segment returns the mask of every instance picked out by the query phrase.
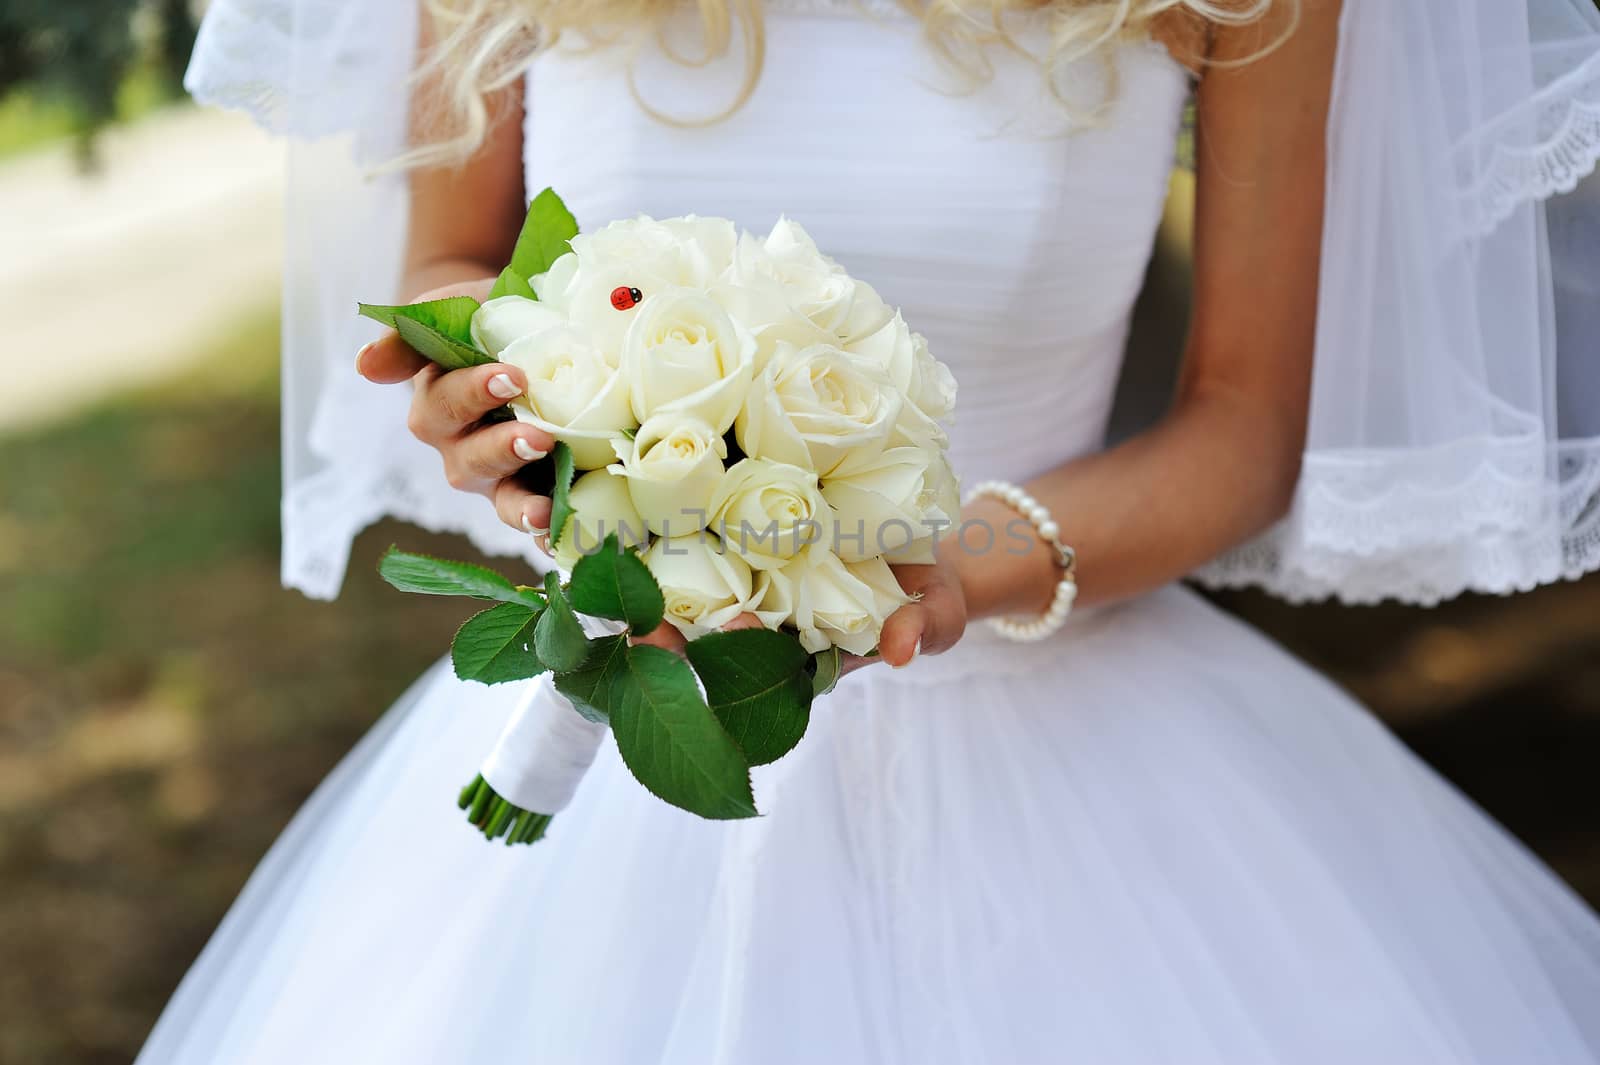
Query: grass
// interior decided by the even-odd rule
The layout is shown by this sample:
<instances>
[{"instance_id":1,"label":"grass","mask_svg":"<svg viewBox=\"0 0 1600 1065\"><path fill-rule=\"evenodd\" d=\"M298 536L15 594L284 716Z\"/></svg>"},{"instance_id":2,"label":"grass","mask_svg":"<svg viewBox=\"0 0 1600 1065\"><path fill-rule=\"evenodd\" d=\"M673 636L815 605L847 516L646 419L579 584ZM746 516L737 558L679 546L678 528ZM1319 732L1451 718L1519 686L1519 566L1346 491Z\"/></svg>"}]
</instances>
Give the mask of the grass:
<instances>
[{"instance_id":1,"label":"grass","mask_svg":"<svg viewBox=\"0 0 1600 1065\"><path fill-rule=\"evenodd\" d=\"M401 526L381 526L359 539L342 600L315 604L278 587L276 351L273 315L263 311L214 344L203 364L157 386L119 396L55 424L0 440L0 794L0 1017L0 1061L90 1065L128 1062L179 979L267 846L321 777L416 675L442 651L461 616L461 604L392 592L372 572L387 543L469 558L461 544ZM1531 844L1592 899L1600 899L1600 793L1591 765L1599 748L1600 582L1589 580L1510 600L1467 599L1438 610L1289 608L1257 595L1227 595L1222 602L1268 630L1384 714L1410 743Z\"/></svg>"},{"instance_id":2,"label":"grass","mask_svg":"<svg viewBox=\"0 0 1600 1065\"><path fill-rule=\"evenodd\" d=\"M392 592L372 574L377 554L390 538L443 554L461 548L407 528L376 529L362 540L343 601L315 604L278 587L276 325L263 313L213 348L205 364L177 380L115 398L60 423L0 441L0 820L0 936L9 963L0 969L0 1062L126 1063L175 984L256 861L307 793L369 724L444 647L460 618L456 604Z\"/></svg>"},{"instance_id":3,"label":"grass","mask_svg":"<svg viewBox=\"0 0 1600 1065\"><path fill-rule=\"evenodd\" d=\"M81 133L81 122L67 103L36 92L15 91L0 98L0 160L76 137ZM118 123L132 121L175 101L173 86L152 67L142 67L133 71L118 91L115 119Z\"/></svg>"}]
</instances>

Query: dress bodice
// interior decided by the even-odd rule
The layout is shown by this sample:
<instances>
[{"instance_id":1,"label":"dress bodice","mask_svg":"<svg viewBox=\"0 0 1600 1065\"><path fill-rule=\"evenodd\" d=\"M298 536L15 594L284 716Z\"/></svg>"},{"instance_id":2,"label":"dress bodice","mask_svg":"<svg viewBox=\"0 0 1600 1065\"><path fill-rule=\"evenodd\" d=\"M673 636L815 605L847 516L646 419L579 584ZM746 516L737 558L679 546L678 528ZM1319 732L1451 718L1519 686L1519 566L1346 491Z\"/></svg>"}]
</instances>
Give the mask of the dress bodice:
<instances>
[{"instance_id":1,"label":"dress bodice","mask_svg":"<svg viewBox=\"0 0 1600 1065\"><path fill-rule=\"evenodd\" d=\"M898 307L955 373L960 389L950 456L962 478L1026 478L1101 444L1127 328L1158 224L1187 85L1187 72L1156 44L1128 44L1118 53L1115 95L1094 121L1081 121L1107 83L1097 62L1067 71L1065 90L1079 105L1070 112L1049 96L1035 64L997 52L994 78L973 88L939 63L914 20L816 2L768 5L766 59L752 97L722 120L695 126L650 115L643 104L675 120L715 116L736 97L745 64L737 53L702 67L685 67L650 49L560 47L537 58L527 80L526 171L529 188L557 187L585 229L632 215L719 214L762 233L783 213L803 223L822 248Z\"/></svg>"}]
</instances>

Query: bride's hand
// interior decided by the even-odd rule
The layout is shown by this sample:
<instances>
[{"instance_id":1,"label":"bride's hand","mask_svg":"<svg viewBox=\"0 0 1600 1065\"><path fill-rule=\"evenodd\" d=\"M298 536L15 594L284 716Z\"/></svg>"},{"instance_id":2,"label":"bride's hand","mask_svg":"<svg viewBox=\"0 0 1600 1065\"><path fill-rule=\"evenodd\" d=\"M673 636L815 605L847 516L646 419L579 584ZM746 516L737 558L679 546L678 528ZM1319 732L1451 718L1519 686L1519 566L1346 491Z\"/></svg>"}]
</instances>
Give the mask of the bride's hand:
<instances>
[{"instance_id":1,"label":"bride's hand","mask_svg":"<svg viewBox=\"0 0 1600 1065\"><path fill-rule=\"evenodd\" d=\"M527 383L521 370L505 364L483 365L447 372L415 352L391 330L357 355L357 371L374 383L391 384L409 380L415 385L407 426L417 438L441 452L447 480L454 488L490 497L501 520L515 528L532 531L548 530L550 500L529 490L517 477L523 467L544 457L555 446L551 435L519 421L484 423L482 418L525 390ZM451 285L422 294L419 301L466 294L481 299L487 295L495 279Z\"/></svg>"},{"instance_id":2,"label":"bride's hand","mask_svg":"<svg viewBox=\"0 0 1600 1065\"><path fill-rule=\"evenodd\" d=\"M933 565L899 565L892 568L903 590L917 598L915 602L900 607L885 622L879 638L878 655L871 657L843 656L842 672L847 673L879 661L896 668L908 665L920 654L937 654L954 646L964 633L968 618L966 598L956 560L956 536L944 539Z\"/></svg>"},{"instance_id":3,"label":"bride's hand","mask_svg":"<svg viewBox=\"0 0 1600 1065\"><path fill-rule=\"evenodd\" d=\"M967 620L967 610L959 573L952 559L941 555L934 564L892 566L903 590L918 597L917 601L901 607L886 620L880 636L878 655L870 657L843 655L842 669L845 673L882 661L894 667L906 666L920 653L936 654L950 648L962 637ZM685 640L673 626L665 622L647 636L633 638L633 642L651 645L682 654ZM723 629L727 630L760 627L761 621L753 614L746 613L738 616Z\"/></svg>"},{"instance_id":4,"label":"bride's hand","mask_svg":"<svg viewBox=\"0 0 1600 1065\"><path fill-rule=\"evenodd\" d=\"M658 647L672 652L681 656L685 655L686 639L673 625L664 620L654 630L643 636L630 637L630 643ZM743 629L762 627L762 622L752 613L742 613L722 627L722 631L733 631Z\"/></svg>"}]
</instances>

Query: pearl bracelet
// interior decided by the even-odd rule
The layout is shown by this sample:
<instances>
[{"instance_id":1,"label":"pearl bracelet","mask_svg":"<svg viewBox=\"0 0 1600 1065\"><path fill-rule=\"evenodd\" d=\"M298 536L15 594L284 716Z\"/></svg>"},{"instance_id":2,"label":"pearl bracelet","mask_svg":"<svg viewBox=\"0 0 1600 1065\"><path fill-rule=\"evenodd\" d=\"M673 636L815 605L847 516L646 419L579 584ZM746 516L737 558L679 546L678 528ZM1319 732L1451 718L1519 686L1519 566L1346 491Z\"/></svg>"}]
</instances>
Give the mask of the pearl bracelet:
<instances>
[{"instance_id":1,"label":"pearl bracelet","mask_svg":"<svg viewBox=\"0 0 1600 1065\"><path fill-rule=\"evenodd\" d=\"M1062 573L1050 605L1043 615L1034 619L991 618L988 623L1001 635L1010 640L1021 642L1035 642L1050 636L1062 627L1071 611L1077 592L1075 551L1061 541L1059 527L1046 508L1022 488L1009 482L985 481L976 486L968 497L968 501L986 497L997 499L1016 511L1030 522L1039 538L1053 551Z\"/></svg>"}]
</instances>

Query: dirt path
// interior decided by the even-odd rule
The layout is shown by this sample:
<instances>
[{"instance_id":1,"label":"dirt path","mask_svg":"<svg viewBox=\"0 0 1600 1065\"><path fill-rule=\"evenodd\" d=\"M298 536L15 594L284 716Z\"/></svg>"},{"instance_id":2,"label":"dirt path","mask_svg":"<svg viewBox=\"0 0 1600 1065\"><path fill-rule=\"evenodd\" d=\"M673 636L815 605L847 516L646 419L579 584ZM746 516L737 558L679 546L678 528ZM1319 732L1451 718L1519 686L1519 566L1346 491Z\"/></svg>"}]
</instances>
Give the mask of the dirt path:
<instances>
[{"instance_id":1,"label":"dirt path","mask_svg":"<svg viewBox=\"0 0 1600 1065\"><path fill-rule=\"evenodd\" d=\"M160 376L205 355L208 338L225 332L232 320L275 302L282 259L281 215L282 147L238 116L189 108L176 108L106 135L103 173L80 176L68 147L53 148L0 165L0 310L7 324L1 349L0 430L38 423L133 383Z\"/></svg>"}]
</instances>

